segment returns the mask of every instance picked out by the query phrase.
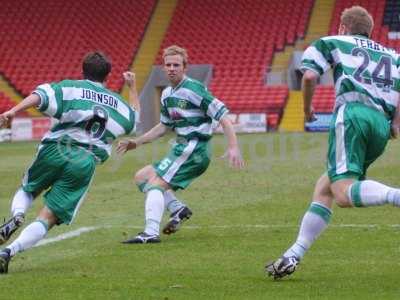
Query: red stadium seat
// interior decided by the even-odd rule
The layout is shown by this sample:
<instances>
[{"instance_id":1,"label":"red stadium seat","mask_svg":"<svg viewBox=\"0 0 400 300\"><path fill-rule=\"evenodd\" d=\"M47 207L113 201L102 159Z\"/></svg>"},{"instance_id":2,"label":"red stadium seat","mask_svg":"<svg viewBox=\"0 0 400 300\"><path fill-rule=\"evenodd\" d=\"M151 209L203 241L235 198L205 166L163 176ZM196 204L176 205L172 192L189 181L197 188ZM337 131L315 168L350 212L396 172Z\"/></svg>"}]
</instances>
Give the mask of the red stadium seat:
<instances>
[{"instance_id":1,"label":"red stadium seat","mask_svg":"<svg viewBox=\"0 0 400 300\"><path fill-rule=\"evenodd\" d=\"M128 68L140 44L145 29L152 13L156 0L122 0L116 1L110 0L98 1L94 0L76 1L57 1L49 0L33 1L15 0L13 1L6 1L1 5L2 17L2 29L0 33L8 33L1 35L0 56L0 71L19 92L25 96L30 93L36 84L47 81L55 81L65 78L77 79L81 77L80 63L84 54L89 51L101 50L107 53L112 59L114 68L108 79L108 83L116 92L122 88L121 72Z\"/></svg>"},{"instance_id":2,"label":"red stadium seat","mask_svg":"<svg viewBox=\"0 0 400 300\"><path fill-rule=\"evenodd\" d=\"M188 49L191 64L214 64L213 79L209 87L214 94L226 103L232 112L257 112L272 113L279 117L285 105L288 94L288 86L269 87L264 85L264 78L267 67L271 64L273 56L275 50L281 50L288 44L293 44L296 39L303 36L313 4L313 0L208 0L180 0L178 4L160 49L156 64L161 64L162 49L173 44L177 44ZM281 24L288 24L287 28Z\"/></svg>"},{"instance_id":3,"label":"red stadium seat","mask_svg":"<svg viewBox=\"0 0 400 300\"><path fill-rule=\"evenodd\" d=\"M3 93L0 90L0 113L2 113L12 108L15 104L14 102ZM19 113L18 116L26 116L28 115L27 112L21 112L23 113Z\"/></svg>"},{"instance_id":4,"label":"red stadium seat","mask_svg":"<svg viewBox=\"0 0 400 300\"><path fill-rule=\"evenodd\" d=\"M333 111L334 101L335 95L333 86L322 86L320 85L316 87L314 95L312 100L312 104L315 112L320 113L330 113Z\"/></svg>"}]
</instances>

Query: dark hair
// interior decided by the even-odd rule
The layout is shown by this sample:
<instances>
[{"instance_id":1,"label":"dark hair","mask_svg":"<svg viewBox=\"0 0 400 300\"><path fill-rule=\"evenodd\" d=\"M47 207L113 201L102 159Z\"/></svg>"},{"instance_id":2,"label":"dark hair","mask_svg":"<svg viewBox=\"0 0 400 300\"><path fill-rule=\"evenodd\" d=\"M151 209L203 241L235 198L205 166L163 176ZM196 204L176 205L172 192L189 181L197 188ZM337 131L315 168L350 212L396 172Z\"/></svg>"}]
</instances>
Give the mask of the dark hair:
<instances>
[{"instance_id":1,"label":"dark hair","mask_svg":"<svg viewBox=\"0 0 400 300\"><path fill-rule=\"evenodd\" d=\"M106 78L111 71L111 63L108 57L104 53L99 51L91 52L86 54L83 60L82 66L83 74L84 78L90 80L98 82L104 82Z\"/></svg>"}]
</instances>

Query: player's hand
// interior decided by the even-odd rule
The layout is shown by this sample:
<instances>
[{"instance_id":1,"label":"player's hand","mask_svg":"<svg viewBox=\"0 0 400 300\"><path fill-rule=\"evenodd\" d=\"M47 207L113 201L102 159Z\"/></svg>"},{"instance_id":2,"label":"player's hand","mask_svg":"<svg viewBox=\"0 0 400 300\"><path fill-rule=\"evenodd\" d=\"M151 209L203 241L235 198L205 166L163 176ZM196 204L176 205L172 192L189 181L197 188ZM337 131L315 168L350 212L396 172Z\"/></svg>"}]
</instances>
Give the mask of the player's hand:
<instances>
[{"instance_id":1,"label":"player's hand","mask_svg":"<svg viewBox=\"0 0 400 300\"><path fill-rule=\"evenodd\" d=\"M128 151L136 148L137 147L137 143L132 139L124 139L119 142L116 150L118 154L123 154Z\"/></svg>"},{"instance_id":2,"label":"player's hand","mask_svg":"<svg viewBox=\"0 0 400 300\"><path fill-rule=\"evenodd\" d=\"M15 117L15 113L13 111L9 110L10 111L7 111L2 114L0 114L0 128L6 127L11 120Z\"/></svg>"},{"instance_id":3,"label":"player's hand","mask_svg":"<svg viewBox=\"0 0 400 300\"><path fill-rule=\"evenodd\" d=\"M399 135L400 131L400 124L393 124L391 125L391 129L390 134L391 132L391 138L393 139L397 139Z\"/></svg>"},{"instance_id":4,"label":"player's hand","mask_svg":"<svg viewBox=\"0 0 400 300\"><path fill-rule=\"evenodd\" d=\"M315 117L314 111L311 107L310 109L304 111L304 121L307 122L313 122L317 120L316 115Z\"/></svg>"},{"instance_id":5,"label":"player's hand","mask_svg":"<svg viewBox=\"0 0 400 300\"><path fill-rule=\"evenodd\" d=\"M136 77L135 73L128 71L127 71L123 73L123 75L125 82L130 88L135 87L136 89Z\"/></svg>"},{"instance_id":6,"label":"player's hand","mask_svg":"<svg viewBox=\"0 0 400 300\"><path fill-rule=\"evenodd\" d=\"M225 153L222 157L223 158L227 158L231 167L239 169L241 169L244 167L244 163L240 150L238 146L233 146L235 147L229 147Z\"/></svg>"}]
</instances>

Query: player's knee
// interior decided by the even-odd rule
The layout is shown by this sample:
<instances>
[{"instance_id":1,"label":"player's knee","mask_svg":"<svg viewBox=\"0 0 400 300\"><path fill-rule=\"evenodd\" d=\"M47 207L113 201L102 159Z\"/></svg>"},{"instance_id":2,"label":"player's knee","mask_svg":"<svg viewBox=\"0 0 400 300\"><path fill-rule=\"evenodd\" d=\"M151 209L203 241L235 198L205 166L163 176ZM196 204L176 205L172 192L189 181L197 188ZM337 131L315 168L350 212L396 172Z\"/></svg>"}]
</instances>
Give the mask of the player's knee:
<instances>
[{"instance_id":1,"label":"player's knee","mask_svg":"<svg viewBox=\"0 0 400 300\"><path fill-rule=\"evenodd\" d=\"M315 186L314 190L313 199L317 199L322 201L322 199L328 199L331 201L333 200L331 200L333 196L331 192L329 178L325 175L324 175L320 177Z\"/></svg>"},{"instance_id":2,"label":"player's knee","mask_svg":"<svg viewBox=\"0 0 400 300\"><path fill-rule=\"evenodd\" d=\"M151 178L155 176L156 174L152 166L151 165L147 165L149 166L146 166L135 173L134 178L135 183L147 181Z\"/></svg>"},{"instance_id":3,"label":"player's knee","mask_svg":"<svg viewBox=\"0 0 400 300\"><path fill-rule=\"evenodd\" d=\"M46 206L44 206L39 212L37 219L39 221L45 226L47 230L50 230L54 225L59 224L59 220L55 214Z\"/></svg>"},{"instance_id":4,"label":"player's knee","mask_svg":"<svg viewBox=\"0 0 400 300\"><path fill-rule=\"evenodd\" d=\"M348 196L348 190L349 186L347 185L338 185L332 187L332 192L335 199L336 203L339 207L345 208L348 207L352 207L352 205L351 201Z\"/></svg>"},{"instance_id":5,"label":"player's knee","mask_svg":"<svg viewBox=\"0 0 400 300\"><path fill-rule=\"evenodd\" d=\"M142 175L141 175L139 171L138 172L137 171L133 177L133 183L137 185L140 184L140 183L145 181L145 180Z\"/></svg>"},{"instance_id":6,"label":"player's knee","mask_svg":"<svg viewBox=\"0 0 400 300\"><path fill-rule=\"evenodd\" d=\"M341 208L348 208L353 206L348 202L349 201L343 199L339 200L338 201L335 197L337 206L339 206Z\"/></svg>"},{"instance_id":7,"label":"player's knee","mask_svg":"<svg viewBox=\"0 0 400 300\"><path fill-rule=\"evenodd\" d=\"M316 186L314 192L313 199L328 198L332 198L332 194L329 188L330 187L320 187Z\"/></svg>"},{"instance_id":8,"label":"player's knee","mask_svg":"<svg viewBox=\"0 0 400 300\"><path fill-rule=\"evenodd\" d=\"M149 178L146 173L147 172L143 172L143 169L140 170L135 173L135 174L133 179L135 184L137 184L137 185L141 183L146 182Z\"/></svg>"},{"instance_id":9,"label":"player's knee","mask_svg":"<svg viewBox=\"0 0 400 300\"><path fill-rule=\"evenodd\" d=\"M144 177L137 173L136 173L133 179L133 183L137 186L140 192L144 192L147 182L147 180L143 178Z\"/></svg>"},{"instance_id":10,"label":"player's knee","mask_svg":"<svg viewBox=\"0 0 400 300\"><path fill-rule=\"evenodd\" d=\"M137 171L133 178L134 184L136 184L138 188L141 192L145 192L146 186L152 178L156 177L156 175L153 168L149 165Z\"/></svg>"},{"instance_id":11,"label":"player's knee","mask_svg":"<svg viewBox=\"0 0 400 300\"><path fill-rule=\"evenodd\" d=\"M167 182L166 182L161 178L156 175L148 180L148 185L151 186L156 186L162 189L167 190L171 188Z\"/></svg>"}]
</instances>

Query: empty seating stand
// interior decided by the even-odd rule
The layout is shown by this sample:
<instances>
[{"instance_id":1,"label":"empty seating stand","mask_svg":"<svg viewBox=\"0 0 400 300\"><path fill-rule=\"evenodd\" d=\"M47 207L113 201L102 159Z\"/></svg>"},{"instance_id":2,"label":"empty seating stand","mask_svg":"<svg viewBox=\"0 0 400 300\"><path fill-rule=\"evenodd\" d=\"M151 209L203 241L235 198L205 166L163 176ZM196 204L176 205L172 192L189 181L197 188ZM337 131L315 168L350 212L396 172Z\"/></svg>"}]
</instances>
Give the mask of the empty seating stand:
<instances>
[{"instance_id":1,"label":"empty seating stand","mask_svg":"<svg viewBox=\"0 0 400 300\"><path fill-rule=\"evenodd\" d=\"M386 4L385 6L383 24L384 24L383 28L385 29L386 33L389 32L392 38L389 38L387 42L388 46L394 49L396 49L399 53L400 49L400 1L396 0L386 0Z\"/></svg>"},{"instance_id":2,"label":"empty seating stand","mask_svg":"<svg viewBox=\"0 0 400 300\"><path fill-rule=\"evenodd\" d=\"M389 26L388 27L390 32L391 31L396 32L400 32L400 1L396 0L386 0L386 2L384 14L383 25Z\"/></svg>"},{"instance_id":3,"label":"empty seating stand","mask_svg":"<svg viewBox=\"0 0 400 300\"><path fill-rule=\"evenodd\" d=\"M4 93L0 91L0 114L8 110L14 106L16 104L8 98ZM29 115L25 112L22 112L18 114L18 116L23 117Z\"/></svg>"},{"instance_id":4,"label":"empty seating stand","mask_svg":"<svg viewBox=\"0 0 400 300\"><path fill-rule=\"evenodd\" d=\"M333 111L334 103L334 87L332 86L324 86L320 85L316 87L315 92L313 96L312 103L313 108L316 113L330 113Z\"/></svg>"},{"instance_id":5,"label":"empty seating stand","mask_svg":"<svg viewBox=\"0 0 400 300\"><path fill-rule=\"evenodd\" d=\"M13 105L12 101L10 101L10 100L5 94L0 91L0 113L2 113L10 109Z\"/></svg>"},{"instance_id":6,"label":"empty seating stand","mask_svg":"<svg viewBox=\"0 0 400 300\"><path fill-rule=\"evenodd\" d=\"M274 52L283 49L285 45L294 43L296 39L304 36L310 13L314 0L217 0L180 0L162 44L156 63L161 64L162 49L175 43L189 50L189 63L196 64L212 64L214 68L213 79L209 88L215 95L226 103L232 112L254 112L267 113L270 121L276 126L286 102L288 91L287 86L266 86L264 80L267 67L271 65Z\"/></svg>"},{"instance_id":7,"label":"empty seating stand","mask_svg":"<svg viewBox=\"0 0 400 300\"><path fill-rule=\"evenodd\" d=\"M81 61L86 52L96 50L102 50L111 57L113 64L113 69L108 79L108 87L118 92L123 84L121 73L128 68L136 53L155 4L156 0L108 0L62 1L46 0L36 1L15 0L2 2L0 13L1 17L0 42L0 71L9 82L24 96L28 95L38 83L57 81L65 78L76 79L82 78L81 71Z\"/></svg>"}]
</instances>

